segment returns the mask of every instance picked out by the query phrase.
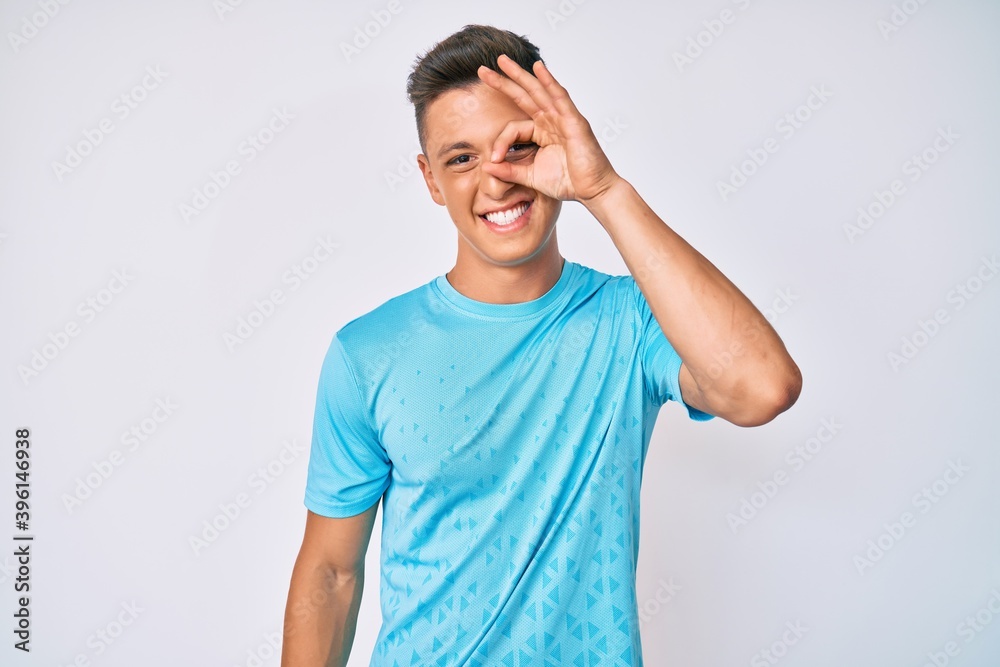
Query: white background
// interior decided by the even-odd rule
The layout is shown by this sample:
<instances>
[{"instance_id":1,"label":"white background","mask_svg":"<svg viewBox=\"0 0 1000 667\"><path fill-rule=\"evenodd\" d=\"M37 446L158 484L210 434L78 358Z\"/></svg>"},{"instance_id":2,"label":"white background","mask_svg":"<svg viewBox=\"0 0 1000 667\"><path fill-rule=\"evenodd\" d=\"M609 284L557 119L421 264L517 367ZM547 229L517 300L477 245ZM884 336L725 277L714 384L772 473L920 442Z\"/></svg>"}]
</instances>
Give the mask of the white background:
<instances>
[{"instance_id":1,"label":"white background","mask_svg":"<svg viewBox=\"0 0 1000 667\"><path fill-rule=\"evenodd\" d=\"M3 352L0 476L0 661L5 665L278 665L266 639L279 632L291 569L304 526L303 492L315 388L322 359L334 331L349 320L450 270L455 260L456 232L444 209L433 204L415 167L416 132L404 82L415 58L467 23L490 23L529 37L596 130L616 168L665 220L766 311L804 375L804 389L796 406L762 428L742 429L720 420L696 425L673 403L662 410L645 468L638 589L646 665L771 665L757 653L773 645L782 665L924 665L930 653L961 667L1000 665L1000 619L986 604L1000 610L1000 503L996 425L1000 282L982 259L998 256L1000 6L987 0L798 3L787 0L688 3L556 2L494 4L401 0L395 15L383 3L245 2L223 13L211 2L52 2L48 18L38 2L8 0L0 9L0 129L0 348ZM14 650L14 429L31 428L32 638L30 656ZM614 275L628 271L608 235L580 204L566 204L557 230L563 256ZM367 665L378 627L378 522L368 556L368 578L351 665ZM725 198L718 187L772 136L780 148ZM897 179L905 190L868 228L852 236L844 230ZM251 500L216 538L196 550L192 539L242 492ZM187 221L180 212L231 159L241 170ZM238 346L224 340L276 288L284 299ZM282 276L312 255L320 236L340 246L296 288ZM240 144L267 127L275 109L294 116L251 161ZM933 505L913 498L941 478L951 461L968 469ZM104 119L114 126L71 170L57 167ZM374 12L392 17L358 53L344 54ZM828 442L798 470L785 454L821 434ZM130 452L121 435L145 422L149 436ZM771 498L753 494L780 470L788 476ZM744 526L732 523L745 498L761 506ZM915 519L898 539L882 534L906 512ZM808 629L794 645L781 646L787 622ZM151 421L158 398L177 405L163 422ZM858 563L881 538L888 551L869 566ZM940 308L946 319L930 337L917 334ZM888 354L903 354L903 337L920 344L895 368ZM791 137L776 123L798 111L802 120ZM83 500L67 505L88 478L101 483ZM905 164L926 151L933 164L915 172ZM938 131L951 128L952 143L933 148ZM831 94L805 107L814 86ZM840 425L832 438L820 428L824 418ZM980 612L980 631L959 625ZM104 299L88 320L86 299ZM959 299L957 285L979 291ZM117 635L119 616L132 622Z\"/></svg>"}]
</instances>

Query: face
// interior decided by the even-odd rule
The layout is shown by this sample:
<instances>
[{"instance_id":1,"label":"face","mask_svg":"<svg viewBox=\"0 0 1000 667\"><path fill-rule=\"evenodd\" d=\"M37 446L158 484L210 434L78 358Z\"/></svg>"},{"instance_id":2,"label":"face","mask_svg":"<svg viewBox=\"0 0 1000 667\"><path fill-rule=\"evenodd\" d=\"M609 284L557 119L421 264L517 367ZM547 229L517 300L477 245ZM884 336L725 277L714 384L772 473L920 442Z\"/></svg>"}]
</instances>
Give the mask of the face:
<instances>
[{"instance_id":1,"label":"face","mask_svg":"<svg viewBox=\"0 0 1000 667\"><path fill-rule=\"evenodd\" d=\"M477 261L506 266L513 266L540 259L546 249L556 251L553 234L562 203L525 186L500 180L481 169L482 164L489 161L494 142L509 121L531 119L510 98L481 82L464 89L455 89L442 94L428 106L425 114L426 154L418 155L418 163L433 200L447 209L459 233L459 262ZM510 145L505 160L530 165L538 148L534 143ZM495 221L490 221L485 214L508 213L512 213ZM506 225L502 225L526 206L524 213Z\"/></svg>"}]
</instances>

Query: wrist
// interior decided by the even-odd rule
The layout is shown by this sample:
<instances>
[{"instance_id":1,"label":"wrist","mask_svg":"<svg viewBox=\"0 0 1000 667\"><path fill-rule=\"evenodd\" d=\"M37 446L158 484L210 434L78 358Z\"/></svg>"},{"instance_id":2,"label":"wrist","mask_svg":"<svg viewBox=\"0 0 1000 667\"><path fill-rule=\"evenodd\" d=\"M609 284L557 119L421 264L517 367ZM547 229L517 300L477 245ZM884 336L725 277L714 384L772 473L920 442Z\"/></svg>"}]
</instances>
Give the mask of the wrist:
<instances>
[{"instance_id":1,"label":"wrist","mask_svg":"<svg viewBox=\"0 0 1000 667\"><path fill-rule=\"evenodd\" d=\"M579 200L590 212L596 218L603 223L605 214L616 201L620 202L623 196L631 189L631 185L623 178L616 173L606 187L601 190L598 194L586 199Z\"/></svg>"}]
</instances>

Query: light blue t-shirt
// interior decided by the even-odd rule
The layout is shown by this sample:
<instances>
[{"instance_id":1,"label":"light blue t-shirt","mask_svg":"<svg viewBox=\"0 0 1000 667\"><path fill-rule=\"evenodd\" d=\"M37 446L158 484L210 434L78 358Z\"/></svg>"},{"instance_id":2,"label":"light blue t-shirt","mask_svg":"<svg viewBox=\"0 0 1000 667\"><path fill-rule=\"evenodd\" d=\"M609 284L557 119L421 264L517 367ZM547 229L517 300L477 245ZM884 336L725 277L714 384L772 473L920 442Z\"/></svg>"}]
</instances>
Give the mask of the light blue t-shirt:
<instances>
[{"instance_id":1,"label":"light blue t-shirt","mask_svg":"<svg viewBox=\"0 0 1000 667\"><path fill-rule=\"evenodd\" d=\"M660 407L668 400L681 401L678 375L681 363L631 276L611 276L565 259L558 282L540 298L517 304L493 304L473 300L458 292L443 275L352 320L336 332L321 369L305 496L305 507L325 517L348 517L362 512L382 498L380 597L383 623L369 663L374 666L641 666L642 661L635 579L638 554L640 483L647 447ZM690 419L704 421L713 417L682 402Z\"/></svg>"}]
</instances>

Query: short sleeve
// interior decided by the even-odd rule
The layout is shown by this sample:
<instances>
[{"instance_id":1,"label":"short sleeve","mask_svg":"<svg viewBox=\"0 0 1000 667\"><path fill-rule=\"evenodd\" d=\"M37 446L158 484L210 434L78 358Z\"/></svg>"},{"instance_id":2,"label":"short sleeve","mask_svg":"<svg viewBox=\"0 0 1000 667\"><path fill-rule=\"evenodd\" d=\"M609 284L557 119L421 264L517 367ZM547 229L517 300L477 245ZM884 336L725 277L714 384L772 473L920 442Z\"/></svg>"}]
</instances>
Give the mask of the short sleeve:
<instances>
[{"instance_id":1,"label":"short sleeve","mask_svg":"<svg viewBox=\"0 0 1000 667\"><path fill-rule=\"evenodd\" d=\"M682 360L664 334L653 314L644 295L632 276L624 276L628 289L628 293L637 312L640 340L639 350L644 381L647 391L657 405L661 406L669 400L679 401L687 410L689 418L698 421L705 421L715 418L711 414L697 409L682 401L679 377Z\"/></svg>"},{"instance_id":2,"label":"short sleeve","mask_svg":"<svg viewBox=\"0 0 1000 667\"><path fill-rule=\"evenodd\" d=\"M356 515L371 507L382 495L389 484L391 463L373 428L369 410L364 402L354 373L341 341L335 335L323 362L318 386L304 502L308 509L323 516L341 518Z\"/></svg>"}]
</instances>

